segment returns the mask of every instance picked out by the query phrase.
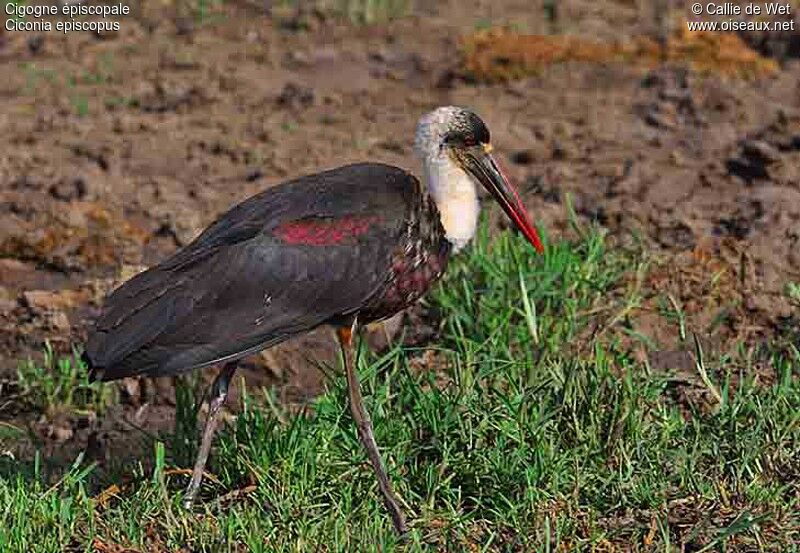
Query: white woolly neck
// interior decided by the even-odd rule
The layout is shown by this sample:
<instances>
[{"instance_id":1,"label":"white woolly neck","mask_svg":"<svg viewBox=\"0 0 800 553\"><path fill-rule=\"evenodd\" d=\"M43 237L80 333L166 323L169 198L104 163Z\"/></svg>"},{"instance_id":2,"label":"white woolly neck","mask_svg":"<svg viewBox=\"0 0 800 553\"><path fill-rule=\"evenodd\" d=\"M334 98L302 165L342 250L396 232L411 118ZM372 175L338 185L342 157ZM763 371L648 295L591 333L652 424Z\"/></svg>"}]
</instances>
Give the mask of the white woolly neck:
<instances>
[{"instance_id":1,"label":"white woolly neck","mask_svg":"<svg viewBox=\"0 0 800 553\"><path fill-rule=\"evenodd\" d=\"M460 167L443 147L443 138L455 113L461 108L445 105L423 116L417 125L414 146L417 155L422 163L425 182L429 194L435 202L440 213L442 225L455 252L460 250L472 239L476 231L480 209L476 184L473 178Z\"/></svg>"},{"instance_id":2,"label":"white woolly neck","mask_svg":"<svg viewBox=\"0 0 800 553\"><path fill-rule=\"evenodd\" d=\"M424 159L423 164L423 169L428 192L436 204L447 239L452 245L454 251L458 251L468 244L474 236L477 228L480 208L476 187L474 180L446 154L439 157Z\"/></svg>"}]
</instances>

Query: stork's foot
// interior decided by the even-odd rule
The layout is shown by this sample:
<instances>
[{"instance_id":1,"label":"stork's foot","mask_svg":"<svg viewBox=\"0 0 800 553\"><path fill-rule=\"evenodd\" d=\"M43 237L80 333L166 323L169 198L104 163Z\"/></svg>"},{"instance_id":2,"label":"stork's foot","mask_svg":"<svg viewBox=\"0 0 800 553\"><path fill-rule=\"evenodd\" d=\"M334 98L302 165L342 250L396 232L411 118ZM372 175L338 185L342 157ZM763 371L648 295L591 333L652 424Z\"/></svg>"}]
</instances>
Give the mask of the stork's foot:
<instances>
[{"instance_id":1,"label":"stork's foot","mask_svg":"<svg viewBox=\"0 0 800 553\"><path fill-rule=\"evenodd\" d=\"M359 381L353 357L352 332L352 327L339 329L339 337L342 348L347 379L350 409L357 428L360 440L365 448L378 481L385 505L392 519L393 524L398 535L403 538L408 531L405 517L390 483L375 440L371 420L363 404Z\"/></svg>"},{"instance_id":2,"label":"stork's foot","mask_svg":"<svg viewBox=\"0 0 800 553\"><path fill-rule=\"evenodd\" d=\"M191 479L184 496L184 507L188 509L192 505L201 484L205 467L209 454L219 415L228 395L230 381L235 373L236 367L234 363L225 364L211 385L209 397L209 410L203 432L201 444L197 455Z\"/></svg>"}]
</instances>

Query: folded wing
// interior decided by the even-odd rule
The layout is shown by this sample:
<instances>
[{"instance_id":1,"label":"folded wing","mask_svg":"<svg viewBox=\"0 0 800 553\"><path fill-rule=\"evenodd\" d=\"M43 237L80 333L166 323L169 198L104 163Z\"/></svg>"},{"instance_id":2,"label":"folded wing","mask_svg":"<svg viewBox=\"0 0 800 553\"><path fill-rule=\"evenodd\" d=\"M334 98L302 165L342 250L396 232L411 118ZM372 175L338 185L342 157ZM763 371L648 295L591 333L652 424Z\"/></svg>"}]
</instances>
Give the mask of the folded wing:
<instances>
[{"instance_id":1,"label":"folded wing","mask_svg":"<svg viewBox=\"0 0 800 553\"><path fill-rule=\"evenodd\" d=\"M234 359L284 340L288 337L358 310L388 277L392 254L399 245L404 226L410 187L419 186L414 178L401 170L384 165L368 164L345 167L275 187L238 205L215 222L191 244L157 266L134 277L110 295L87 343L85 357L95 377L107 380L138 374L157 375L171 374Z\"/></svg>"}]
</instances>

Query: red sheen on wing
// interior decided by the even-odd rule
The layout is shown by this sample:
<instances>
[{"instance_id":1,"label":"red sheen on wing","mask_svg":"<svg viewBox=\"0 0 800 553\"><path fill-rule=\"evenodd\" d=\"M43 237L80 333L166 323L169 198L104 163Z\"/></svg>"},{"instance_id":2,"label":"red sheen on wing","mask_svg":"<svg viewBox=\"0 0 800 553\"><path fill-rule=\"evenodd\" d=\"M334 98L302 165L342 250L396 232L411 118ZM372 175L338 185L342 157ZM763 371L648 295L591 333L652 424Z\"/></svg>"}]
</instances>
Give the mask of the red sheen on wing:
<instances>
[{"instance_id":1,"label":"red sheen on wing","mask_svg":"<svg viewBox=\"0 0 800 553\"><path fill-rule=\"evenodd\" d=\"M311 218L285 222L276 227L274 233L286 243L296 245L306 245L319 246L339 244L348 239L354 238L366 233L372 224L378 220L378 216L346 216L338 218Z\"/></svg>"}]
</instances>

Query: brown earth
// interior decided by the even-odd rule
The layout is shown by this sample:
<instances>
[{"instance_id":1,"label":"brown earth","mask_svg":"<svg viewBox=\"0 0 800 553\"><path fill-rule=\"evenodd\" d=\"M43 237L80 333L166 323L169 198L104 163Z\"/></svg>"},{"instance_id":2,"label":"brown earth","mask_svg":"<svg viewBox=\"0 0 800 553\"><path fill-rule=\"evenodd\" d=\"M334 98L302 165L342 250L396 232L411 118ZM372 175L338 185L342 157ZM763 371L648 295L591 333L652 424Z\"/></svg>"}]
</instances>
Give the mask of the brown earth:
<instances>
[{"instance_id":1,"label":"brown earth","mask_svg":"<svg viewBox=\"0 0 800 553\"><path fill-rule=\"evenodd\" d=\"M495 147L522 190L529 207L556 238L567 230L566 199L571 194L577 214L608 227L621 244L641 239L658 259L644 283L648 300L638 311L637 327L667 351L676 347L676 334L656 318L656 297L668 292L686 311L691 325L718 347L735 339L752 345L796 325L798 311L784 291L787 283L800 281L800 68L796 33L773 36L693 35L680 30L664 35L662 18L631 1L559 2L559 13L549 14L543 3L524 0L431 2L394 21L355 26L330 13L313 9L265 11L263 3L238 0L199 17L187 4L148 3L112 34L0 33L0 338L0 377L12 380L19 360L39 353L46 338L61 352L80 341L104 294L121 281L183 245L232 204L287 178L355 161L380 160L418 172L411 148L412 131L419 114L442 103L472 106L491 127ZM33 428L49 453L70 456L80 448L123 451L131 434L130 421L153 428L170 427L171 383L123 383L122 403L100 421L67 421L68 431L34 413L8 412L0 416ZM314 362L334 362L336 349L328 328L247 360L245 373L253 385L278 384L282 399L293 402L320 391L321 379ZM405 334L421 341L432 333L416 312ZM376 329L374 340L385 341L384 329ZM477 33L486 25L507 30Z\"/></svg>"}]
</instances>

